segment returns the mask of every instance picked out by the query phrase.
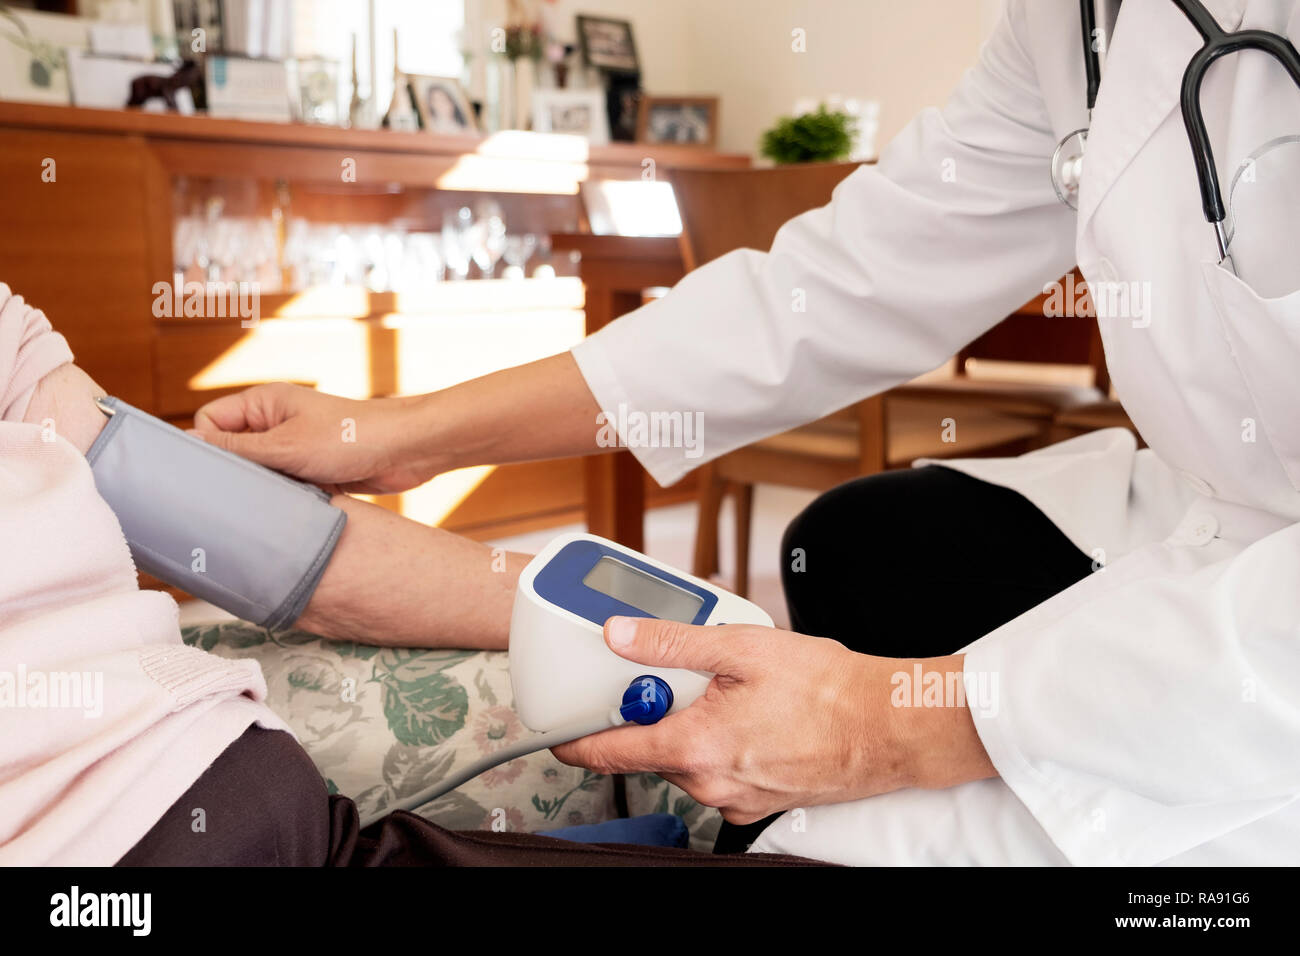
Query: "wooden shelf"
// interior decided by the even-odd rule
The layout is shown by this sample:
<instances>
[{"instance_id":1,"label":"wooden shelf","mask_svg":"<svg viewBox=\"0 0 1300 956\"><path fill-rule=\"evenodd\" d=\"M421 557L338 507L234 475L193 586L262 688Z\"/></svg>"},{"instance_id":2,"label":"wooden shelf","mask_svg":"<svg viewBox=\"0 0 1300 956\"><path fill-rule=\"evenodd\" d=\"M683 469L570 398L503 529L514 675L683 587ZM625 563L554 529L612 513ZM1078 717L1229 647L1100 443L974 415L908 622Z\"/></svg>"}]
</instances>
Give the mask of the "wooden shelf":
<instances>
[{"instance_id":1,"label":"wooden shelf","mask_svg":"<svg viewBox=\"0 0 1300 956\"><path fill-rule=\"evenodd\" d=\"M71 132L141 135L153 140L180 140L232 144L284 146L336 150L369 150L425 156L456 156L474 154L505 158L490 145L502 136L464 136L384 130L358 130L315 125L262 122L126 110L111 110L0 101L0 126ZM584 161L594 165L629 166L639 168L646 157L665 167L747 168L751 157L687 146L620 143L589 147L576 137L509 130L510 153L519 159L573 161L575 147L585 154Z\"/></svg>"}]
</instances>

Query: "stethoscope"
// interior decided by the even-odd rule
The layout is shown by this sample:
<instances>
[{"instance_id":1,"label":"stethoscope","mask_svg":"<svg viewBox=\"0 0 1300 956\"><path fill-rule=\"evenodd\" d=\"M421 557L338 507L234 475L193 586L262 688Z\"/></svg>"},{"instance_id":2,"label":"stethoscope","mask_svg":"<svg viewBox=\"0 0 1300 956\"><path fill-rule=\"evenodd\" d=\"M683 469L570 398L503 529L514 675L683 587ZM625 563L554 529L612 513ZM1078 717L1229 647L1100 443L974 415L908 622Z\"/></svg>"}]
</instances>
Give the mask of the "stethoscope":
<instances>
[{"instance_id":1,"label":"stethoscope","mask_svg":"<svg viewBox=\"0 0 1300 956\"><path fill-rule=\"evenodd\" d=\"M1287 38L1261 30L1224 31L1199 0L1173 0L1201 35L1204 44L1187 65L1181 85L1181 111L1196 165L1203 210L1206 220L1214 226L1220 264L1232 265L1228 250L1232 238L1209 137L1200 104L1202 82L1210 66L1222 56L1248 49L1269 53L1284 66L1296 84L1300 88L1300 54ZM1051 165L1052 180L1058 199L1076 210L1088 129L1084 127L1064 137L1053 154ZM1084 47L1089 125L1095 104L1101 77L1100 43L1096 42L1096 0L1080 0L1082 34Z\"/></svg>"}]
</instances>

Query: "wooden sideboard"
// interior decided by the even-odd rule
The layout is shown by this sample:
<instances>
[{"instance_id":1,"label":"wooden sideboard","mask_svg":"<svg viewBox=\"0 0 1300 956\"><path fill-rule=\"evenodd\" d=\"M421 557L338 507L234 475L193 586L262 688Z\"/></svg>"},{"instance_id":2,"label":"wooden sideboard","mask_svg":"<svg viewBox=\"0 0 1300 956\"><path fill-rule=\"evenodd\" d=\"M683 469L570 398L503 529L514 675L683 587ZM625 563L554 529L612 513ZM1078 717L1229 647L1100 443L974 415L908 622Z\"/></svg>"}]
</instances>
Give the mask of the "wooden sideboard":
<instances>
[{"instance_id":1,"label":"wooden sideboard","mask_svg":"<svg viewBox=\"0 0 1300 956\"><path fill-rule=\"evenodd\" d=\"M0 280L46 312L71 343L79 363L113 395L181 424L207 399L259 381L286 379L357 397L418 392L564 349L583 334L584 292L573 264L556 279L481 279L440 283L419 294L374 293L358 286L314 288L262 296L261 321L250 330L231 319L154 316L155 283L172 280L178 197L186 186L226 189L262 210L288 188L295 215L332 222L398 221L431 231L442 208L490 193L507 215L541 234L581 231L584 221L577 189L585 179L637 179L653 160L656 175L669 180L676 167L744 168L749 157L684 147L626 144L592 147L574 138L509 131L484 138L235 121L148 113L0 103ZM382 502L422 520L483 537L576 519L582 512L582 462L570 461L509 466L449 477L441 488ZM651 504L689 497L687 483L665 492L651 486Z\"/></svg>"}]
</instances>

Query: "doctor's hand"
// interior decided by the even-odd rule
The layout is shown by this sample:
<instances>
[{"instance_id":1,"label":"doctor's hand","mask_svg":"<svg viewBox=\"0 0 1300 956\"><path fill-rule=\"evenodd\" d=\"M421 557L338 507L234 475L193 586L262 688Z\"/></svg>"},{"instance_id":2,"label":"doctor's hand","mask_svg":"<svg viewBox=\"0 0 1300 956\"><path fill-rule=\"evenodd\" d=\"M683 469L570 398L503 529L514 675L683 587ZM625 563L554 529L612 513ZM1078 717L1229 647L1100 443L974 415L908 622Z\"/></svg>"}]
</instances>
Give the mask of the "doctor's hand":
<instances>
[{"instance_id":1,"label":"doctor's hand","mask_svg":"<svg viewBox=\"0 0 1300 956\"><path fill-rule=\"evenodd\" d=\"M278 383L258 386L210 402L197 411L193 433L204 440L266 466L337 492L364 493L394 493L410 489L434 477L433 467L423 465L409 443L416 428L412 420L416 399L388 398L359 401L333 396L297 385Z\"/></svg>"},{"instance_id":2,"label":"doctor's hand","mask_svg":"<svg viewBox=\"0 0 1300 956\"><path fill-rule=\"evenodd\" d=\"M835 641L749 625L693 626L655 619L613 618L605 626L605 641L621 657L647 665L711 671L716 675L702 697L652 726L625 725L552 748L558 760L602 773L657 772L702 804L719 808L727 821L743 825L787 809L853 800L909 786L938 788L995 775L965 706L930 708L893 706L893 676L920 663L924 671L962 672L962 655L918 661L857 655Z\"/></svg>"},{"instance_id":3,"label":"doctor's hand","mask_svg":"<svg viewBox=\"0 0 1300 956\"><path fill-rule=\"evenodd\" d=\"M196 412L194 435L262 464L337 492L392 493L408 490L445 471L473 465L492 465L614 451L614 444L603 441L602 412L570 352L498 371L425 395L355 401L284 383L257 386L209 403Z\"/></svg>"}]
</instances>

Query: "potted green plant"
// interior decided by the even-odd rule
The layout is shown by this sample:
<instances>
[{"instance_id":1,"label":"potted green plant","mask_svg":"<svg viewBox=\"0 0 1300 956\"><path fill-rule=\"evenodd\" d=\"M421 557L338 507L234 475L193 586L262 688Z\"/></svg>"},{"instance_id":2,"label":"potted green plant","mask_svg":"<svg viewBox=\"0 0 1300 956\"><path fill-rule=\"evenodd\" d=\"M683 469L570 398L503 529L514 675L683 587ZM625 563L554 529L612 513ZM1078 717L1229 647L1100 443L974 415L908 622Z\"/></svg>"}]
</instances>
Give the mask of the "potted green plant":
<instances>
[{"instance_id":1,"label":"potted green plant","mask_svg":"<svg viewBox=\"0 0 1300 956\"><path fill-rule=\"evenodd\" d=\"M762 135L759 153L779 165L810 162L832 162L847 159L852 151L856 120L847 112L827 110L823 103L817 110L794 117L784 117Z\"/></svg>"}]
</instances>

